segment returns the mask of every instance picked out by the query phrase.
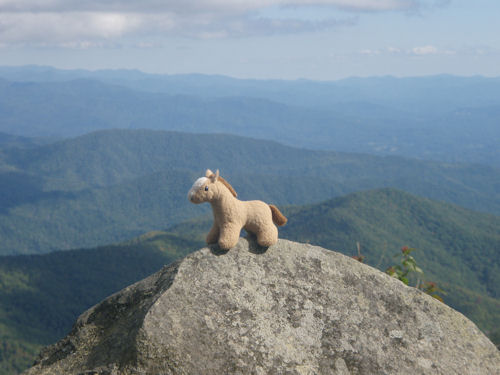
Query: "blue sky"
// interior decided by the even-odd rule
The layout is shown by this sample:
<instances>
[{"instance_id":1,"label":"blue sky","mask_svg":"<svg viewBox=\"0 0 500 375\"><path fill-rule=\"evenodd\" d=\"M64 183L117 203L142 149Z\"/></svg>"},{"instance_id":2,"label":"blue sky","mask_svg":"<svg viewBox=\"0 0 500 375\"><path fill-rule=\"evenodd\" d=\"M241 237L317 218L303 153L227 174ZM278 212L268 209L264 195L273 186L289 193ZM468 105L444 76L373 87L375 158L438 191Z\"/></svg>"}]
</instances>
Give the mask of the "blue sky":
<instances>
[{"instance_id":1,"label":"blue sky","mask_svg":"<svg viewBox=\"0 0 500 375\"><path fill-rule=\"evenodd\" d=\"M333 80L351 76L393 75L410 76L441 74L500 76L500 1L490 0L191 0L44 0L0 0L0 65L17 65L36 64L67 68L101 69L106 68L132 68L154 73L193 73L220 74L244 78L260 78Z\"/></svg>"}]
</instances>

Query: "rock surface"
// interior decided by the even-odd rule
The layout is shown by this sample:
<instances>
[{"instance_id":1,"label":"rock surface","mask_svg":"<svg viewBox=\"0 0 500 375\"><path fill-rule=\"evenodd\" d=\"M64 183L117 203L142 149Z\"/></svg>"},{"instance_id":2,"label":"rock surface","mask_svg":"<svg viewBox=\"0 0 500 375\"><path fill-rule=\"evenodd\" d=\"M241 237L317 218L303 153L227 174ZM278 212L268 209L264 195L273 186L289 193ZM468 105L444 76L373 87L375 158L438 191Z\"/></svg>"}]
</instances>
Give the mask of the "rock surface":
<instances>
[{"instance_id":1,"label":"rock surface","mask_svg":"<svg viewBox=\"0 0 500 375\"><path fill-rule=\"evenodd\" d=\"M251 240L241 239L236 247L225 253L215 248L204 248L109 297L80 316L70 334L58 343L43 350L36 364L26 374L262 374L500 374L500 352L467 318L438 301L372 268L340 254L317 247L283 240L266 250L260 247Z\"/></svg>"}]
</instances>

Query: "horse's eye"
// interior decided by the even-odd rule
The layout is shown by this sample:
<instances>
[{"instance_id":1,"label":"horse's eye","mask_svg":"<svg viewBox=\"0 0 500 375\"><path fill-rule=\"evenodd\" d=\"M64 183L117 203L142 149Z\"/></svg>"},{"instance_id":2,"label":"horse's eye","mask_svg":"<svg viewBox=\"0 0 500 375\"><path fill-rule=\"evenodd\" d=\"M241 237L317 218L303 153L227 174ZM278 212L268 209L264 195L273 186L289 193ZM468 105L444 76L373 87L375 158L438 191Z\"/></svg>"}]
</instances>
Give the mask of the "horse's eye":
<instances>
[{"instance_id":1,"label":"horse's eye","mask_svg":"<svg viewBox=\"0 0 500 375\"><path fill-rule=\"evenodd\" d=\"M208 191L209 190L208 186L205 186L205 191Z\"/></svg>"}]
</instances>

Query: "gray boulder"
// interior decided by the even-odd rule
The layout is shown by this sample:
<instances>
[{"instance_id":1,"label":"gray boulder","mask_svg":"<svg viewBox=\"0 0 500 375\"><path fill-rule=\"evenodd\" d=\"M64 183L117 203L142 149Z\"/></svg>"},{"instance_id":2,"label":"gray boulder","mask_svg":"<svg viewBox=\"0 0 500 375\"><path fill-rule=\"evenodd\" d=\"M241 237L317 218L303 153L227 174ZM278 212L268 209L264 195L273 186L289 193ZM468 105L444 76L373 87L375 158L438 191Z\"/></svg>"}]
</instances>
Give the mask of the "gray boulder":
<instances>
[{"instance_id":1,"label":"gray boulder","mask_svg":"<svg viewBox=\"0 0 500 375\"><path fill-rule=\"evenodd\" d=\"M500 374L500 352L472 322L444 304L377 270L338 253L309 245L282 240L268 249L260 248L253 240L241 239L236 247L225 253L215 248L204 248L111 296L81 315L69 335L56 344L43 350L37 362L26 374L243 374Z\"/></svg>"}]
</instances>

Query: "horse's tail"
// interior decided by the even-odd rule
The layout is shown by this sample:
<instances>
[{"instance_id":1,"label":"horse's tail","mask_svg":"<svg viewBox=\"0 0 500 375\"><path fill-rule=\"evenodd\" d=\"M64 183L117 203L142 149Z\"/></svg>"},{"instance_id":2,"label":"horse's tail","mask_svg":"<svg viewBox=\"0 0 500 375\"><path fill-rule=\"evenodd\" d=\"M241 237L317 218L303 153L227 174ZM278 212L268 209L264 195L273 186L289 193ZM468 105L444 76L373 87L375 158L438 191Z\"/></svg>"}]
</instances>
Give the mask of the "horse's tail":
<instances>
[{"instance_id":1,"label":"horse's tail","mask_svg":"<svg viewBox=\"0 0 500 375\"><path fill-rule=\"evenodd\" d=\"M287 222L287 218L281 213L277 207L273 205L269 205L270 209L271 207L272 217L273 223L279 226L282 226L286 224Z\"/></svg>"}]
</instances>

